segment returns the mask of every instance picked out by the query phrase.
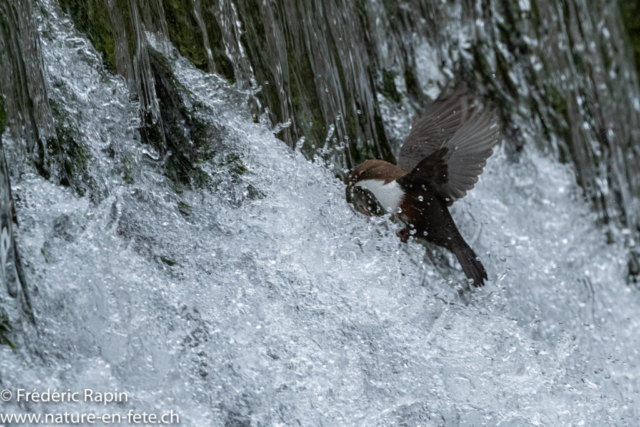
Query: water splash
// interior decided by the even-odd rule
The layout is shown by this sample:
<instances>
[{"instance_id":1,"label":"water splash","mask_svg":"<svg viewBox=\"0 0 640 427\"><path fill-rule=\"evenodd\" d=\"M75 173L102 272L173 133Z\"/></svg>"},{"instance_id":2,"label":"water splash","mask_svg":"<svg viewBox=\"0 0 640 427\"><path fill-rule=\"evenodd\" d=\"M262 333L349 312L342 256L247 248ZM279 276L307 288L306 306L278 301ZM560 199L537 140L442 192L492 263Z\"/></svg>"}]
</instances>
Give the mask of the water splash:
<instances>
[{"instance_id":1,"label":"water splash","mask_svg":"<svg viewBox=\"0 0 640 427\"><path fill-rule=\"evenodd\" d=\"M469 291L452 255L435 247L400 243L390 218L368 219L354 213L344 199L344 186L322 162L313 163L275 138L269 126L253 122L243 94L225 82L199 70L180 57L172 63L176 78L193 94L208 122L226 129L219 155L234 154L246 169L242 173L214 162L203 166L212 177L210 188L178 193L137 135L138 106L131 102L126 82L105 72L89 44L59 14L54 2L42 1L51 19L41 21L41 30L50 36L42 51L52 98L62 103L87 150L97 197L88 198L27 172L14 181L26 269L34 288L35 330L27 330L17 351L1 347L0 369L4 388L126 390L131 398L117 411L178 412L184 425L558 425L638 425L639 347L638 293L624 284L625 250L620 244L607 244L569 168L537 152L535 144L525 147L519 163L510 163L504 149L493 156L474 191L454 205L453 216L489 271L491 282L482 291ZM113 411L88 404L42 404L28 409L43 412ZM2 406L7 414L26 410L12 403ZM9 139L9 151L19 142Z\"/></svg>"}]
</instances>

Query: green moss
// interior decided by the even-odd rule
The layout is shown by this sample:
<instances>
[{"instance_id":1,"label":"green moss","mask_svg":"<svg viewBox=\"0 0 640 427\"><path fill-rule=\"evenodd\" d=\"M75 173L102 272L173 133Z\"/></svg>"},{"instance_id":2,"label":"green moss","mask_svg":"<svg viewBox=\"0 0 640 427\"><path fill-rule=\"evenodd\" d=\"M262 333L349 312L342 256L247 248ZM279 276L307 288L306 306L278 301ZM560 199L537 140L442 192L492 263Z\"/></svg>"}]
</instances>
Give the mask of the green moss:
<instances>
[{"instance_id":1,"label":"green moss","mask_svg":"<svg viewBox=\"0 0 640 427\"><path fill-rule=\"evenodd\" d=\"M222 155L217 165L219 168L223 168L238 176L245 174L248 170L242 161L239 155L235 153L226 153L228 154Z\"/></svg>"},{"instance_id":2,"label":"green moss","mask_svg":"<svg viewBox=\"0 0 640 427\"><path fill-rule=\"evenodd\" d=\"M207 54L203 35L194 12L192 0L163 0L164 9L169 32L169 36L172 42L179 50L182 55L187 58L197 67L203 70L209 70Z\"/></svg>"},{"instance_id":3,"label":"green moss","mask_svg":"<svg viewBox=\"0 0 640 427\"><path fill-rule=\"evenodd\" d=\"M8 337L12 333L12 328L10 325L8 317L4 313L0 313L0 345L6 345L13 349L17 348Z\"/></svg>"},{"instance_id":4,"label":"green moss","mask_svg":"<svg viewBox=\"0 0 640 427\"><path fill-rule=\"evenodd\" d=\"M397 89L395 82L396 72L383 69L382 72L382 88L380 88L380 92L388 99L395 102L400 102L401 96Z\"/></svg>"},{"instance_id":5,"label":"green moss","mask_svg":"<svg viewBox=\"0 0 640 427\"><path fill-rule=\"evenodd\" d=\"M62 9L67 11L73 20L77 29L88 36L96 50L102 54L105 60L105 64L111 71L115 72L116 68L115 53L115 46L112 23L104 0L59 0Z\"/></svg>"},{"instance_id":6,"label":"green moss","mask_svg":"<svg viewBox=\"0 0 640 427\"><path fill-rule=\"evenodd\" d=\"M156 148L163 158L170 150L171 154L165 161L165 174L177 185L207 186L212 178L197 165L213 160L215 153L214 148L221 140L220 130L202 120L198 109L202 107L198 103L188 108L182 98L189 96L188 92L174 76L170 63L158 52L150 48L149 53L151 68L154 76L155 88L160 108L160 119L155 122L150 114L145 116L145 123L141 130L144 141Z\"/></svg>"},{"instance_id":7,"label":"green moss","mask_svg":"<svg viewBox=\"0 0 640 427\"><path fill-rule=\"evenodd\" d=\"M181 214L186 217L190 216L192 212L193 207L181 201L179 201L178 204L178 209Z\"/></svg>"},{"instance_id":8,"label":"green moss","mask_svg":"<svg viewBox=\"0 0 640 427\"><path fill-rule=\"evenodd\" d=\"M126 183L131 185L134 184L133 172L132 163L129 157L125 156L122 158L123 174L123 179Z\"/></svg>"},{"instance_id":9,"label":"green moss","mask_svg":"<svg viewBox=\"0 0 640 427\"><path fill-rule=\"evenodd\" d=\"M549 99L550 105L556 113L560 116L564 117L568 117L568 108L566 99L564 97L555 87L551 87L549 91Z\"/></svg>"},{"instance_id":10,"label":"green moss","mask_svg":"<svg viewBox=\"0 0 640 427\"><path fill-rule=\"evenodd\" d=\"M77 141L78 137L76 129L66 121L66 117L59 115L58 111L54 106L54 117L56 117L56 139L52 141L47 147L49 156L63 157L62 165L65 173L71 175L80 170L86 168L87 164L87 154L85 148Z\"/></svg>"},{"instance_id":11,"label":"green moss","mask_svg":"<svg viewBox=\"0 0 640 427\"><path fill-rule=\"evenodd\" d=\"M629 37L629 38L635 59L636 70L640 76L640 0L619 0L618 3L623 23Z\"/></svg>"},{"instance_id":12,"label":"green moss","mask_svg":"<svg viewBox=\"0 0 640 427\"><path fill-rule=\"evenodd\" d=\"M46 141L46 151L45 162L39 170L45 178L50 179L52 175L57 177L61 185L73 187L79 196L84 196L88 183L93 182L87 171L89 156L85 147L79 142L81 138L66 112L57 102L50 100L50 104L55 122L56 135Z\"/></svg>"},{"instance_id":13,"label":"green moss","mask_svg":"<svg viewBox=\"0 0 640 427\"><path fill-rule=\"evenodd\" d=\"M161 256L160 258L162 262L170 266L178 265L176 264L178 263L168 258Z\"/></svg>"},{"instance_id":14,"label":"green moss","mask_svg":"<svg viewBox=\"0 0 640 427\"><path fill-rule=\"evenodd\" d=\"M418 81L415 75L414 69L407 63L404 74L405 82L407 89L407 93L416 99L422 101L424 97Z\"/></svg>"}]
</instances>

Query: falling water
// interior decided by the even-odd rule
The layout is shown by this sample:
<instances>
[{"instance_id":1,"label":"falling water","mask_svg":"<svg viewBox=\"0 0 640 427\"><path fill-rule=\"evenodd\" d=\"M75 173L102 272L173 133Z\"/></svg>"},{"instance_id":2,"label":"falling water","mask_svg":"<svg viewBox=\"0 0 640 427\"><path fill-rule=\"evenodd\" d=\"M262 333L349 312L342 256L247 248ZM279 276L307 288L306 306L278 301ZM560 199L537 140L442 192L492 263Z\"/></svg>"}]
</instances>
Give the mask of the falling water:
<instances>
[{"instance_id":1,"label":"falling water","mask_svg":"<svg viewBox=\"0 0 640 427\"><path fill-rule=\"evenodd\" d=\"M455 258L434 246L400 242L391 218L368 219L356 214L344 199L344 185L339 178L364 138L372 138L372 153L392 152L407 130L420 100L411 97L406 72L398 71L392 79L398 94L377 92L375 80L357 87L334 80L321 104L324 134L319 142L298 123L311 99L296 104L285 92L291 116L276 114L249 48L227 49L235 79L225 76L214 52L201 66L172 47L168 27L149 25L163 8L151 0L131 48L133 60L114 51L114 70L55 0L37 0L30 16L40 39L41 76L51 110L34 116L34 126L56 142L43 168L29 158L24 132L7 130L2 137L19 225L15 232L36 321L20 313L14 297L2 290L0 306L6 307L16 349L0 346L0 384L2 389L125 391L129 401L105 405L89 402L41 403L0 403L1 413L157 413L176 412L182 425L206 426L309 425L558 425L638 426L640 294L628 280L628 253L635 238L630 219L636 206L630 147L607 142L620 156L594 165L602 192L590 193L581 164L568 162L559 154L578 132L587 148L599 150L589 125L610 122L614 135L637 133L634 120L618 121L613 111L563 140L539 118L547 115L560 126L575 126L573 104L592 105L571 97L565 117L556 116L552 107L531 118L530 106L501 91L501 79L485 87L488 102L511 101L501 105L506 134L475 189L453 206L453 216L489 271L490 283L481 290L468 290ZM275 9L264 20L303 26L319 12L335 25L328 29L340 55L353 58L352 76L367 68L367 56L355 57L359 43L389 53L376 57L381 70L391 65L394 52L403 52L412 64L423 99L435 96L458 60L424 44L430 30L406 32L406 25L427 26L423 20L408 21L410 1L392 18L378 1L341 8L316 10L301 3L299 22ZM216 21L223 30L220 41L248 34L247 3L220 1ZM359 38L337 40L352 17L365 13L380 25ZM315 28L294 43L311 43L320 59L327 39ZM445 45L472 43L466 28L460 25ZM624 102L637 103L637 85L622 81L612 91L629 90ZM361 129L350 135L347 108L364 117ZM509 74L521 95L527 84L520 65ZM448 5L445 10L461 23L469 11ZM197 28L211 24L202 0ZM587 90L588 82L566 82L567 91ZM142 110L156 114L145 134ZM384 125L384 143L375 127L376 114ZM607 26L612 45L622 37ZM603 212L609 212L608 233L603 230ZM153 140L154 125L165 133ZM593 203L593 194L601 194L601 206ZM129 73L119 61L132 61ZM444 11L434 5L427 15ZM338 93L344 103L331 104ZM533 89L530 96L545 104Z\"/></svg>"}]
</instances>

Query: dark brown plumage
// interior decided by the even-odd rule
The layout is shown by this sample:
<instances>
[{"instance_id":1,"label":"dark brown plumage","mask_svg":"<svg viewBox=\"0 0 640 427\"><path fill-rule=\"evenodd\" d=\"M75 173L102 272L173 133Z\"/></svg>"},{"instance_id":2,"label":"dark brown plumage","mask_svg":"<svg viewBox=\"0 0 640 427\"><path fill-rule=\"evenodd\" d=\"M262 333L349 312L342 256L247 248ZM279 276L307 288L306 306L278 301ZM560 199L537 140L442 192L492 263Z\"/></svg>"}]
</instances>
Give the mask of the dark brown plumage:
<instances>
[{"instance_id":1,"label":"dark brown plumage","mask_svg":"<svg viewBox=\"0 0 640 427\"><path fill-rule=\"evenodd\" d=\"M448 210L453 202L463 197L476 183L498 140L499 129L494 112L480 109L473 102L467 90L463 88L448 94L443 94L428 108L414 125L410 134L401 149L397 166L380 160L368 160L354 168L349 178L347 189L347 198L354 203L357 210L367 215L381 215L390 210L407 225L399 234L404 243L412 236L446 248L455 254L468 278L473 279L475 286L482 286L487 278L487 274L482 264L459 232Z\"/></svg>"}]
</instances>

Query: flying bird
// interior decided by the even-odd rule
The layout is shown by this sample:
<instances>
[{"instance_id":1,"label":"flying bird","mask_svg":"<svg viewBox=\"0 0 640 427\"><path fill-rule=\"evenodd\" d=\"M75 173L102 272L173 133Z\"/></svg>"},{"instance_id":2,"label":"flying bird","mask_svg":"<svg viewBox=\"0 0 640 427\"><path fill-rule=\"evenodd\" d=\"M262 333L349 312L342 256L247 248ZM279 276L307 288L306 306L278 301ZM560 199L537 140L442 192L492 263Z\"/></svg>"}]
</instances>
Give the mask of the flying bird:
<instances>
[{"instance_id":1,"label":"flying bird","mask_svg":"<svg viewBox=\"0 0 640 427\"><path fill-rule=\"evenodd\" d=\"M412 236L448 249L456 256L466 276L473 281L474 286L483 286L488 277L485 269L474 252L461 235L448 209L457 200L463 197L474 187L499 138L499 128L495 112L477 107L466 88L461 88L449 94L442 93L413 125L411 132L400 150L397 165L380 160L368 160L354 168L347 181L347 198L359 212L369 216L378 216L388 213L394 214L406 225L398 234L404 243Z\"/></svg>"}]
</instances>

